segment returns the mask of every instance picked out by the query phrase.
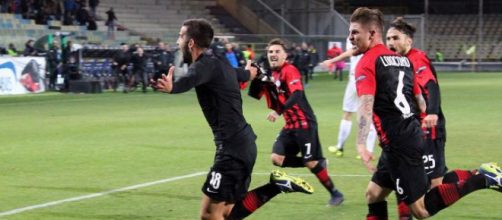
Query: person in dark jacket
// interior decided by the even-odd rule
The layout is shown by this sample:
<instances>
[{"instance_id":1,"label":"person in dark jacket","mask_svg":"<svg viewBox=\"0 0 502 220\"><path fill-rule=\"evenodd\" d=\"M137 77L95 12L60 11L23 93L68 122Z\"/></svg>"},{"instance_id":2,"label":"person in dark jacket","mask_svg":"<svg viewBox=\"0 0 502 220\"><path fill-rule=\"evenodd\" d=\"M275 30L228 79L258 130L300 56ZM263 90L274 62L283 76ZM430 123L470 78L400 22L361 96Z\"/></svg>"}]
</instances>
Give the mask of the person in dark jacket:
<instances>
[{"instance_id":1,"label":"person in dark jacket","mask_svg":"<svg viewBox=\"0 0 502 220\"><path fill-rule=\"evenodd\" d=\"M146 70L147 61L148 59L144 52L144 49L141 47L137 47L131 58L132 68L132 72L131 79L129 82L129 88L131 88L137 83L141 83L142 85L142 92L145 93L147 92L146 88L148 85L149 78L147 73Z\"/></svg>"},{"instance_id":2,"label":"person in dark jacket","mask_svg":"<svg viewBox=\"0 0 502 220\"><path fill-rule=\"evenodd\" d=\"M49 45L49 49L46 54L47 66L47 72L49 80L49 90L55 90L56 88L56 82L59 71L61 65L61 61L59 51L58 42L57 43L56 41L51 44L53 45Z\"/></svg>"},{"instance_id":3,"label":"person in dark jacket","mask_svg":"<svg viewBox=\"0 0 502 220\"><path fill-rule=\"evenodd\" d=\"M113 89L115 92L119 83L123 84L124 87L123 92L126 93L128 92L129 79L128 66L130 62L131 57L128 44L122 43L121 46L121 50L116 53L113 58L112 68L114 72L115 77Z\"/></svg>"},{"instance_id":4,"label":"person in dark jacket","mask_svg":"<svg viewBox=\"0 0 502 220\"><path fill-rule=\"evenodd\" d=\"M37 51L36 50L33 46L34 44L34 40L30 40L32 39L28 40L25 44L25 49L23 53L23 56L35 56L37 55Z\"/></svg>"},{"instance_id":5,"label":"person in dark jacket","mask_svg":"<svg viewBox=\"0 0 502 220\"><path fill-rule=\"evenodd\" d=\"M302 45L296 47L296 53L294 57L293 65L299 70L304 79L305 88L308 84L309 78L308 74L309 72L309 66L311 62L309 53L308 48L306 43L302 43Z\"/></svg>"},{"instance_id":6,"label":"person in dark jacket","mask_svg":"<svg viewBox=\"0 0 502 220\"><path fill-rule=\"evenodd\" d=\"M170 49L168 44L167 46L164 42L158 42L158 47L154 50L153 54L152 61L154 65L155 72L154 73L153 79L156 80L162 76L160 75L167 73L169 67L173 65L174 63L174 55Z\"/></svg>"},{"instance_id":7,"label":"person in dark jacket","mask_svg":"<svg viewBox=\"0 0 502 220\"><path fill-rule=\"evenodd\" d=\"M88 3L88 5L90 9L90 15L94 18L96 18L96 11L97 7L99 4L99 0L89 0Z\"/></svg>"}]
</instances>

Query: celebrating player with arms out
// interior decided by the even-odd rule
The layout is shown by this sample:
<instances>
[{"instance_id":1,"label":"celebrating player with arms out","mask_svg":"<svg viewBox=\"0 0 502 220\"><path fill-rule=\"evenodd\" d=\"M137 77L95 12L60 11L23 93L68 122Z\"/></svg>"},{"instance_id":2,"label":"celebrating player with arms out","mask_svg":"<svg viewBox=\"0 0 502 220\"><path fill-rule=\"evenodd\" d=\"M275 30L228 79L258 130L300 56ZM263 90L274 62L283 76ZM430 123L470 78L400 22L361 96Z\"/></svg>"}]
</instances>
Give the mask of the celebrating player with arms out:
<instances>
[{"instance_id":1,"label":"celebrating player with arms out","mask_svg":"<svg viewBox=\"0 0 502 220\"><path fill-rule=\"evenodd\" d=\"M382 32L383 28L383 15L378 9L370 9L363 7L355 10L350 19L349 37L354 46L355 54L365 53L356 68L356 85L361 104L359 110L359 128L357 142L358 150L365 164L369 163L371 156L367 151L365 145L371 122L373 122L378 133L382 152L377 168L367 188L366 196L369 209L367 219L373 220L388 219L386 198L393 189L397 192L400 200L404 201L410 208L414 216L420 219L426 218L433 215L457 201L464 196L476 190L487 188L492 188L498 191L502 191L502 173L500 167L493 163L482 165L479 173L463 181L452 183L442 184L429 190L429 182L426 175L422 159L424 141L420 123L417 117L417 106L415 99L425 102L421 96L419 87L415 82L412 66L406 57L399 56L386 48L383 44Z\"/></svg>"},{"instance_id":2,"label":"celebrating player with arms out","mask_svg":"<svg viewBox=\"0 0 502 220\"><path fill-rule=\"evenodd\" d=\"M342 194L337 190L328 174L326 161L323 156L321 146L319 141L317 123L313 110L308 102L304 91L300 73L294 66L286 62L287 55L283 41L279 39L273 39L268 43L267 52L268 59L272 72L272 86L264 86L261 92L266 95L269 106L273 111L269 113L267 119L273 123L283 114L286 123L275 141L271 158L274 165L284 167L307 167L319 180L328 191L331 197L328 203L329 205L336 206L342 203L344 199ZM277 100L271 100L271 96L275 96ZM296 156L301 152L301 157Z\"/></svg>"},{"instance_id":3,"label":"celebrating player with arms out","mask_svg":"<svg viewBox=\"0 0 502 220\"><path fill-rule=\"evenodd\" d=\"M213 30L210 24L202 19L192 19L184 22L180 30L179 37L177 42L183 55L184 62L189 64L188 73L173 79L174 67L169 68L169 73L156 81L151 82L158 91L169 93L183 93L195 87L198 100L205 117L213 132L216 148L214 163L209 172L206 181L202 187L203 195L201 207L201 219L242 219L249 215L280 192L296 192L313 193L312 187L302 179L289 176L279 171L272 172L269 183L248 192L252 171L256 158L257 151L255 141L256 137L251 127L246 121L242 112L242 101L238 81L244 81L255 77L257 69L247 66L248 71L233 69L229 64L206 52L213 38Z\"/></svg>"}]
</instances>

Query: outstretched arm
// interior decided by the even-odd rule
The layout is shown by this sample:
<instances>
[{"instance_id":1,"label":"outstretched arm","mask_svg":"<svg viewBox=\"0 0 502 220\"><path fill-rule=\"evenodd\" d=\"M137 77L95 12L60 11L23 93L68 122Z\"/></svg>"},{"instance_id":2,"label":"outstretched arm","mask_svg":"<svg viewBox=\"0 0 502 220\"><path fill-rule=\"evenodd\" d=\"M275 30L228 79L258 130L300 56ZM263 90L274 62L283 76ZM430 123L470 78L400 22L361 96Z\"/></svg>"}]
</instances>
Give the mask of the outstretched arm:
<instances>
[{"instance_id":1,"label":"outstretched arm","mask_svg":"<svg viewBox=\"0 0 502 220\"><path fill-rule=\"evenodd\" d=\"M344 60L352 56L353 56L353 49L348 49L350 50L347 50L341 54L335 57L324 61L319 64L323 66L325 67L328 67L330 64Z\"/></svg>"},{"instance_id":2,"label":"outstretched arm","mask_svg":"<svg viewBox=\"0 0 502 220\"><path fill-rule=\"evenodd\" d=\"M366 143L371 126L372 122L373 111L374 99L374 95L362 95L360 98L360 105L358 111L359 122L357 137L357 149L363 163L367 168L369 172L375 172L375 167L370 163L373 158L372 153L366 149Z\"/></svg>"}]
</instances>

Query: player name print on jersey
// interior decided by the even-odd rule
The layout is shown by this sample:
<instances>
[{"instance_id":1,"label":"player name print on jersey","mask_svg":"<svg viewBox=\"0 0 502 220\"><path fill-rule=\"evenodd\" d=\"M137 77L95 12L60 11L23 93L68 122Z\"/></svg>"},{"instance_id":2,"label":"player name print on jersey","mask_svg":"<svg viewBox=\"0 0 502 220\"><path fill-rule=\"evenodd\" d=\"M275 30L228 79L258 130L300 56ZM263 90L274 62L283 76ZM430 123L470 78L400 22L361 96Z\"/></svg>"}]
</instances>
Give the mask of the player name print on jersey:
<instances>
[{"instance_id":1,"label":"player name print on jersey","mask_svg":"<svg viewBox=\"0 0 502 220\"><path fill-rule=\"evenodd\" d=\"M380 59L382 63L385 67L389 66L402 67L410 67L410 63L408 59L406 57L396 56L381 56Z\"/></svg>"}]
</instances>

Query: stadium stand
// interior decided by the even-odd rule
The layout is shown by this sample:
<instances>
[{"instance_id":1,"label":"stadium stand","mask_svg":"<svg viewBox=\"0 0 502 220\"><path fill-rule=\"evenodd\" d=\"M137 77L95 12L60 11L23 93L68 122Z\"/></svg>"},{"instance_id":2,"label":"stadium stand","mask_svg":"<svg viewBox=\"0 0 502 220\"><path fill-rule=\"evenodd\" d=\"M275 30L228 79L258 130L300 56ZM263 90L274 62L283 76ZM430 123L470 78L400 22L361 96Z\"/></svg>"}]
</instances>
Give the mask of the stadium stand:
<instances>
[{"instance_id":1,"label":"stadium stand","mask_svg":"<svg viewBox=\"0 0 502 220\"><path fill-rule=\"evenodd\" d=\"M215 28L216 33L228 33L227 29L223 27L215 17L211 16L207 7L216 5L216 2L212 0L162 0L164 1L148 0L139 1L133 0L102 0L98 9L98 14L105 18L105 12L112 7L113 7L119 23L132 32L140 34L145 37L156 39L160 39L166 42L173 43L176 41L180 25L185 19L192 18L204 18L210 21Z\"/></svg>"},{"instance_id":2,"label":"stadium stand","mask_svg":"<svg viewBox=\"0 0 502 220\"><path fill-rule=\"evenodd\" d=\"M252 32L250 31L245 27L225 9L225 8L218 4L214 5L210 5L205 7L209 10L210 14L218 19L230 32L238 34L252 34Z\"/></svg>"},{"instance_id":3,"label":"stadium stand","mask_svg":"<svg viewBox=\"0 0 502 220\"><path fill-rule=\"evenodd\" d=\"M62 21L52 20L46 25L37 25L34 20L24 18L19 14L0 14L0 46L4 47L12 42L20 51L28 39L36 39L42 36L59 31L71 32L76 36L75 43L88 43L115 46L122 42L129 43L146 43L141 39L159 39L171 43L175 43L180 24L186 18L205 18L212 22L219 34L233 33L238 34L249 34L253 32L243 26L241 22L230 13L215 0L146 0L142 1L130 0L102 0L98 8L98 14L101 19L97 21L98 31L87 31L85 26L69 25L62 25ZM477 43L478 22L476 14L430 14L427 23L427 44L423 49L429 52L429 56L434 57L435 50L441 50L446 60L463 60L472 58L464 52ZM502 14L484 14L483 41L482 45L476 45L477 56L487 61L497 61L502 59L501 51L502 47ZM108 40L106 26L103 20L106 16L106 11L113 6L120 23L128 31L116 31L114 40ZM416 13L411 9L420 7L405 4L390 6L384 2L375 6L387 12L404 13L409 12ZM367 1L358 1L354 3L337 0L337 10L343 13L359 5L371 4ZM327 3L330 1L319 0L316 2Z\"/></svg>"},{"instance_id":4,"label":"stadium stand","mask_svg":"<svg viewBox=\"0 0 502 220\"><path fill-rule=\"evenodd\" d=\"M109 45L117 45L121 42L132 43L140 42L140 37L131 35L128 31L122 31L116 32L116 40L107 40L107 32L102 30L94 31L87 31L86 26L68 25L62 25L60 21L49 21L47 25L43 25L35 24L35 21L30 19L23 19L20 14L14 14L0 13L0 46L4 47L10 43L12 43L20 50L22 50L26 41L30 39L36 40L37 39L48 34L54 34L62 31L67 32L71 32L74 37L75 35L74 42L84 44L89 43Z\"/></svg>"},{"instance_id":5,"label":"stadium stand","mask_svg":"<svg viewBox=\"0 0 502 220\"><path fill-rule=\"evenodd\" d=\"M429 53L428 56L433 57L434 52L439 48L444 54L446 60L461 60L471 58L464 52L469 48L477 43L478 24L477 15L467 14L461 14L453 15L430 15L429 20L428 37L429 35L428 45L426 49ZM478 52L477 56L480 56L483 60L490 61L497 61L502 59L501 48L502 50L502 22L502 15L498 14L488 14L483 16L484 22L483 28L484 36L482 45L476 45Z\"/></svg>"}]
</instances>

